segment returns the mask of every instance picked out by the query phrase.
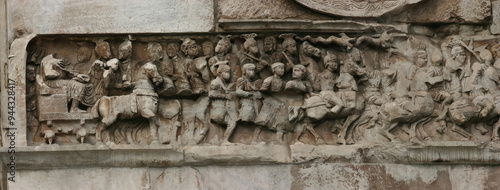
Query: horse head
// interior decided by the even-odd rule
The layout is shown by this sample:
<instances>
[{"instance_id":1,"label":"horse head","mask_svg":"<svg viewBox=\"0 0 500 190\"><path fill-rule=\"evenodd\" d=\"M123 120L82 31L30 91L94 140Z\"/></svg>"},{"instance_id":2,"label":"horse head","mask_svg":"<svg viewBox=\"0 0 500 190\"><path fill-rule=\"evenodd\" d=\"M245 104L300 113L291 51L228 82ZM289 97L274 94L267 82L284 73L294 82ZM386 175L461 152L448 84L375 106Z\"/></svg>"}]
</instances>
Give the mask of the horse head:
<instances>
[{"instance_id":1,"label":"horse head","mask_svg":"<svg viewBox=\"0 0 500 190\"><path fill-rule=\"evenodd\" d=\"M163 78L159 73L157 67L153 63L149 62L143 66L143 68L147 77L151 79L156 86L158 86L163 82Z\"/></svg>"},{"instance_id":2,"label":"horse head","mask_svg":"<svg viewBox=\"0 0 500 190\"><path fill-rule=\"evenodd\" d=\"M320 57L321 55L321 51L320 49L313 46L308 42L306 40L300 47L299 51L301 52L299 53L306 55L310 57L314 56L316 57Z\"/></svg>"}]
</instances>

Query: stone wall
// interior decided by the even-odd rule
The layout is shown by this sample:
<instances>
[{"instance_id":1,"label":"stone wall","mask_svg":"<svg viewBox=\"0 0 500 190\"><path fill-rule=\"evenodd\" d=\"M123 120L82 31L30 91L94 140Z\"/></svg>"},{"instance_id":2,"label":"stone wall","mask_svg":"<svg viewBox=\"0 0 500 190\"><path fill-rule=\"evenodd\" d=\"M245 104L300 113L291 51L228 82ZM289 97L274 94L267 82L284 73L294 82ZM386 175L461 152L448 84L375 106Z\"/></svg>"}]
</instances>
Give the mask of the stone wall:
<instances>
[{"instance_id":1,"label":"stone wall","mask_svg":"<svg viewBox=\"0 0 500 190\"><path fill-rule=\"evenodd\" d=\"M59 0L34 1L26 0L4 0L0 5L0 86L1 102L0 189L333 189L497 189L500 170L497 99L499 78L500 50L492 48L499 44L500 0L397 0L391 1L327 0L245 0L135 1L131 0L91 1ZM103 84L104 98L86 101L100 92L75 98L71 95L84 92L83 85L91 89ZM128 113L116 111L124 107L131 108L136 115L110 122L106 118ZM262 88L267 78L271 81L277 78L284 84L276 90ZM316 76L332 69L332 85ZM327 101L325 97L330 91L342 101ZM184 71L176 64L178 59L192 66ZM274 49L266 50L270 38L274 38ZM293 41L297 54L290 53L289 44ZM322 103L310 103L317 96L322 96ZM303 77L294 77L303 68L295 65L304 65ZM119 98L132 94L135 99L129 101ZM452 69L454 63L460 71L443 74ZM285 71L279 76L273 70L280 67ZM148 114L140 109L155 105ZM340 104L343 111L334 111L334 106ZM325 110L307 110L324 105ZM224 79L223 71L230 73L230 78ZM49 72L58 72L60 76L50 76ZM254 71L254 78L244 73ZM449 85L462 88L456 92ZM212 49L204 53L207 43ZM180 48L169 54L173 46ZM86 59L83 50L91 53ZM243 72L242 67L255 69ZM257 122L259 116L267 120Z\"/></svg>"}]
</instances>

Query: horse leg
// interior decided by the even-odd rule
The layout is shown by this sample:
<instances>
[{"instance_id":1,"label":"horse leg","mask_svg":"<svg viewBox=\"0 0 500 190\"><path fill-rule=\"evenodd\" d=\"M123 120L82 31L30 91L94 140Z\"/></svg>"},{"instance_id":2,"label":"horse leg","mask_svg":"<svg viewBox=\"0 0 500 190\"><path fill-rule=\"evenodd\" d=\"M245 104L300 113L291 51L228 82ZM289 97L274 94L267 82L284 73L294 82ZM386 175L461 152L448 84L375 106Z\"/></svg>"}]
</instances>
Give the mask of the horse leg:
<instances>
[{"instance_id":1,"label":"horse leg","mask_svg":"<svg viewBox=\"0 0 500 190\"><path fill-rule=\"evenodd\" d=\"M319 144L325 144L325 143L321 138L315 131L314 129L314 125L310 124L305 128L315 137L315 140L318 145Z\"/></svg>"},{"instance_id":2,"label":"horse leg","mask_svg":"<svg viewBox=\"0 0 500 190\"><path fill-rule=\"evenodd\" d=\"M429 118L423 118L419 120L415 122L414 122L410 125L410 129L409 133L410 139L411 142L418 143L419 141L416 135L417 129L418 124L422 123L426 122L425 123L429 121L431 119Z\"/></svg>"},{"instance_id":3,"label":"horse leg","mask_svg":"<svg viewBox=\"0 0 500 190\"><path fill-rule=\"evenodd\" d=\"M236 120L232 119L230 119L227 125L227 127L224 133L224 137L223 144L227 145L232 144L229 140L229 139L232 135L236 127Z\"/></svg>"},{"instance_id":4,"label":"horse leg","mask_svg":"<svg viewBox=\"0 0 500 190\"><path fill-rule=\"evenodd\" d=\"M475 140L475 137L474 136L463 129L455 124L454 124L451 129L454 132L468 139L469 140Z\"/></svg>"},{"instance_id":5,"label":"horse leg","mask_svg":"<svg viewBox=\"0 0 500 190\"><path fill-rule=\"evenodd\" d=\"M500 129L500 120L498 121L494 124L494 126L492 132L491 141L500 141L500 138L498 134L498 130Z\"/></svg>"},{"instance_id":6,"label":"horse leg","mask_svg":"<svg viewBox=\"0 0 500 190\"><path fill-rule=\"evenodd\" d=\"M382 128L380 129L379 134L388 139L391 141L397 141L394 135L393 135L389 132L396 127L399 123L396 123L398 122L388 124L387 122L384 122L384 124ZM387 126L388 125L390 126Z\"/></svg>"},{"instance_id":7,"label":"horse leg","mask_svg":"<svg viewBox=\"0 0 500 190\"><path fill-rule=\"evenodd\" d=\"M152 117L148 118L150 130L150 132L152 139L151 145L160 145L160 142L158 136L158 127L156 125L156 117Z\"/></svg>"},{"instance_id":8,"label":"horse leg","mask_svg":"<svg viewBox=\"0 0 500 190\"><path fill-rule=\"evenodd\" d=\"M337 144L341 144L346 145L346 138L345 140L348 130L349 132L349 127L350 127L352 123L358 119L360 115L356 115L352 114L354 115L349 115L344 123L340 132L337 137ZM349 144L353 144L353 143L351 138ZM352 137L347 137L350 138Z\"/></svg>"},{"instance_id":9,"label":"horse leg","mask_svg":"<svg viewBox=\"0 0 500 190\"><path fill-rule=\"evenodd\" d=\"M105 127L105 124L101 122L98 125L96 132L96 144L103 144L102 135L103 128Z\"/></svg>"},{"instance_id":10,"label":"horse leg","mask_svg":"<svg viewBox=\"0 0 500 190\"><path fill-rule=\"evenodd\" d=\"M304 123L299 123L301 124L298 124L294 130L293 139L292 137L293 141L293 144L300 142L299 141L300 136L305 132Z\"/></svg>"}]
</instances>

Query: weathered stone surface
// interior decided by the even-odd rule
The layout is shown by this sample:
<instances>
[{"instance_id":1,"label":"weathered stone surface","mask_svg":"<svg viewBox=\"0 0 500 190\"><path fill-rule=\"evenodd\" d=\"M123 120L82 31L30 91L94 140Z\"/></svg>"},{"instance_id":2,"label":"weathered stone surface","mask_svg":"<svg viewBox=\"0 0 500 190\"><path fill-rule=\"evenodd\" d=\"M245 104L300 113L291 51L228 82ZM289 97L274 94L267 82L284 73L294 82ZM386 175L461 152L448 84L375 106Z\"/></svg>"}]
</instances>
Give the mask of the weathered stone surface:
<instances>
[{"instance_id":1,"label":"weathered stone surface","mask_svg":"<svg viewBox=\"0 0 500 190\"><path fill-rule=\"evenodd\" d=\"M288 147L287 146L273 145L260 145L256 146L242 145L235 145L233 146L198 146L188 147L184 148L185 159L186 163L194 163L198 164L207 163L215 164L242 163L286 163L290 162Z\"/></svg>"},{"instance_id":2,"label":"weathered stone surface","mask_svg":"<svg viewBox=\"0 0 500 190\"><path fill-rule=\"evenodd\" d=\"M420 34L432 37L435 33L434 29L431 28L426 26L418 25L412 25L410 28L409 32L415 34Z\"/></svg>"},{"instance_id":3,"label":"weathered stone surface","mask_svg":"<svg viewBox=\"0 0 500 190\"><path fill-rule=\"evenodd\" d=\"M83 168L78 169L45 170L34 171L30 170L18 171L17 181L9 183L8 189L55 189L75 189L73 190L82 189L129 189L146 190L151 189L150 177L147 169L141 168L109 168L105 169L99 168ZM37 179L38 183L30 182L33 179Z\"/></svg>"},{"instance_id":4,"label":"weathered stone surface","mask_svg":"<svg viewBox=\"0 0 500 190\"><path fill-rule=\"evenodd\" d=\"M222 19L264 19L262 18L271 19L327 19L330 17L320 14L316 13L312 11L305 9L298 4L292 1L288 0L278 0L274 1L260 0L250 0L246 1L232 0L221 0L217 2L217 8Z\"/></svg>"},{"instance_id":5,"label":"weathered stone surface","mask_svg":"<svg viewBox=\"0 0 500 190\"><path fill-rule=\"evenodd\" d=\"M96 0L88 1L60 0L38 1L26 1L9 1L8 5L9 11L9 24L11 33L16 31L39 34L60 34L65 33L69 34L110 33L155 33L188 32L207 32L213 29L213 0L168 1L154 0L146 3L131 0L121 1L100 1Z\"/></svg>"},{"instance_id":6,"label":"weathered stone surface","mask_svg":"<svg viewBox=\"0 0 500 190\"><path fill-rule=\"evenodd\" d=\"M253 166L229 166L185 167L158 169L150 169L152 189L236 189L291 189L291 182L294 180L291 174L291 165L257 165Z\"/></svg>"},{"instance_id":7,"label":"weathered stone surface","mask_svg":"<svg viewBox=\"0 0 500 190\"><path fill-rule=\"evenodd\" d=\"M406 8L410 5L420 2L422 0L413 0L379 1L370 1L348 0L294 0L297 2L313 10L324 13L343 16L350 17L378 17L388 13L400 11Z\"/></svg>"},{"instance_id":8,"label":"weathered stone surface","mask_svg":"<svg viewBox=\"0 0 500 190\"><path fill-rule=\"evenodd\" d=\"M455 189L459 190L480 189L496 189L500 175L498 167L492 166L419 166L395 164L341 164L315 162L301 165L265 165L243 166L204 166L160 168L98 168L76 169L38 170L19 170L17 182L8 183L8 189L67 189L70 185L73 190L88 189L175 189L289 189L345 189L349 190L388 189ZM30 179L40 179L34 184Z\"/></svg>"},{"instance_id":9,"label":"weathered stone surface","mask_svg":"<svg viewBox=\"0 0 500 190\"><path fill-rule=\"evenodd\" d=\"M408 22L425 23L484 23L488 21L487 18L491 17L491 11L492 9L490 0L436 0L434 1L423 1L413 6L408 12Z\"/></svg>"},{"instance_id":10,"label":"weathered stone surface","mask_svg":"<svg viewBox=\"0 0 500 190\"><path fill-rule=\"evenodd\" d=\"M492 18L491 23L490 30L492 34L500 34L500 1L496 0L494 0L492 1L491 2Z\"/></svg>"}]
</instances>

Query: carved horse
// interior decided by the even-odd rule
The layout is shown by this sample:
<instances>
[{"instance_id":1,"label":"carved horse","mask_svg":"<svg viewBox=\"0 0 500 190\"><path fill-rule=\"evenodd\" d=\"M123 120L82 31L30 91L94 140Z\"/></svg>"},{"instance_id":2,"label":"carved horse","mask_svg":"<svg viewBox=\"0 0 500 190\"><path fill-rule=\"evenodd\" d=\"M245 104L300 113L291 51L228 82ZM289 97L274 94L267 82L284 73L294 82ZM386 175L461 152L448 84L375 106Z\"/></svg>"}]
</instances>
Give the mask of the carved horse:
<instances>
[{"instance_id":1,"label":"carved horse","mask_svg":"<svg viewBox=\"0 0 500 190\"><path fill-rule=\"evenodd\" d=\"M500 114L500 107L499 109L500 104L497 103L492 111L491 111L486 115L481 115L479 111L482 108L474 103L465 97L454 102L449 106L447 115L451 121L453 125L451 129L453 132L457 133L466 138L470 140L475 140L475 137L470 133L464 130L465 126L468 126L493 119ZM482 128L476 128L481 130L481 133L486 134L489 130ZM496 139L495 138L495 128L492 136L492 140ZM496 122L494 128L500 126L499 124L500 122ZM498 139L498 134L496 136Z\"/></svg>"},{"instance_id":2,"label":"carved horse","mask_svg":"<svg viewBox=\"0 0 500 190\"><path fill-rule=\"evenodd\" d=\"M305 41L301 45L299 49L299 58L300 64L304 65L306 67L309 78L311 81L315 81L315 75L316 73L320 73L322 70L318 64L314 59L313 56L316 57L320 57L321 55L321 50L311 45L309 42Z\"/></svg>"},{"instance_id":3,"label":"carved horse","mask_svg":"<svg viewBox=\"0 0 500 190\"><path fill-rule=\"evenodd\" d=\"M103 96L98 100L92 109L92 114L96 117L102 118L102 119L98 126L96 134L96 139L98 143L102 143L102 131L112 124L118 119L132 119L141 116L148 119L151 135L153 140L151 144L159 144L156 122L156 116L158 109L158 96L154 89L155 87L160 85L163 81L162 77L159 73L156 66L150 62L149 62L140 67L137 73L136 80L133 84L133 91L131 94L120 96Z\"/></svg>"},{"instance_id":4,"label":"carved horse","mask_svg":"<svg viewBox=\"0 0 500 190\"><path fill-rule=\"evenodd\" d=\"M319 135L315 132L314 128L323 121L331 119L342 119L346 118L337 137L337 144L351 144L354 142L346 142L346 135L351 126L361 115L364 109L365 104L365 100L361 92L357 91L343 92L337 92L334 94L338 95L342 93L351 97L344 97L345 106L339 113L335 114L331 112L331 108L323 95L314 95L304 100L304 106L299 110L299 115L304 115L305 128L314 136L317 143L323 143ZM348 65L342 65L342 69L345 73L340 74L346 77L351 77L353 81L354 79L351 74L357 75L361 73L365 73L364 68L352 62L348 62ZM296 143L299 137L305 131L295 132L294 139ZM354 82L354 89L357 89L357 84Z\"/></svg>"},{"instance_id":5,"label":"carved horse","mask_svg":"<svg viewBox=\"0 0 500 190\"><path fill-rule=\"evenodd\" d=\"M409 94L395 101L389 102L382 104L380 113L382 124L379 134L393 141L396 141L396 137L389 132L401 123L410 124L410 140L416 140L416 128L418 124L430 121L430 116L434 110L434 105L432 97L429 91L425 80L417 80L413 82L413 90L409 92ZM419 79L425 79L427 75L423 72L417 73L414 78Z\"/></svg>"}]
</instances>

